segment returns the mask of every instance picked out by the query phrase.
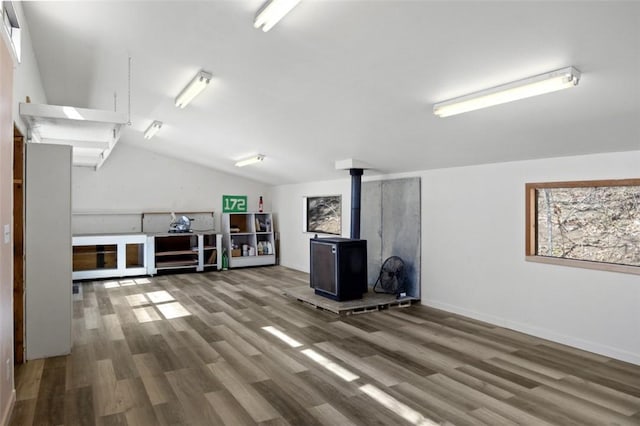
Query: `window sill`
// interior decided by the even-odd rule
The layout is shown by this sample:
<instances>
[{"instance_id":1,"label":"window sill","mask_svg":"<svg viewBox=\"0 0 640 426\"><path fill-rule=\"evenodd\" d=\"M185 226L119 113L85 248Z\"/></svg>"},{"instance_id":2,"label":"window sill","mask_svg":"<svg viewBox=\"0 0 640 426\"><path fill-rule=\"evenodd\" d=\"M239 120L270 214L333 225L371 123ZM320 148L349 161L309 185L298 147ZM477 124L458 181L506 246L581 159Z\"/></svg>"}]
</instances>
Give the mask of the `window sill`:
<instances>
[{"instance_id":1,"label":"window sill","mask_svg":"<svg viewBox=\"0 0 640 426\"><path fill-rule=\"evenodd\" d=\"M640 275L640 267L614 264L588 261L540 256L525 256L525 261L540 263L589 269Z\"/></svg>"}]
</instances>

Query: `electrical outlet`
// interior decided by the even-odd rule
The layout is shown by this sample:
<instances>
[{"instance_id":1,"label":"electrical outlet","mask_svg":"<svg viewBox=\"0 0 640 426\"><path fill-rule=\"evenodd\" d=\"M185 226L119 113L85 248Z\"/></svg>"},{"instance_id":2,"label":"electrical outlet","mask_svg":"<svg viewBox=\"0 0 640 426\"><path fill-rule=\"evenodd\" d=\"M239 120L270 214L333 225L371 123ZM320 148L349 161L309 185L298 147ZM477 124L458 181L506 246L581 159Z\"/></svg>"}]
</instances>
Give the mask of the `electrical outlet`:
<instances>
[{"instance_id":1,"label":"electrical outlet","mask_svg":"<svg viewBox=\"0 0 640 426\"><path fill-rule=\"evenodd\" d=\"M10 243L11 235L11 229L9 224L5 224L4 227L3 234L4 232L4 242L5 244L9 244Z\"/></svg>"},{"instance_id":2,"label":"electrical outlet","mask_svg":"<svg viewBox=\"0 0 640 426\"><path fill-rule=\"evenodd\" d=\"M5 381L9 381L10 379L10 375L11 359L9 358L8 357L6 361L6 365L5 372L6 370L5 377Z\"/></svg>"}]
</instances>

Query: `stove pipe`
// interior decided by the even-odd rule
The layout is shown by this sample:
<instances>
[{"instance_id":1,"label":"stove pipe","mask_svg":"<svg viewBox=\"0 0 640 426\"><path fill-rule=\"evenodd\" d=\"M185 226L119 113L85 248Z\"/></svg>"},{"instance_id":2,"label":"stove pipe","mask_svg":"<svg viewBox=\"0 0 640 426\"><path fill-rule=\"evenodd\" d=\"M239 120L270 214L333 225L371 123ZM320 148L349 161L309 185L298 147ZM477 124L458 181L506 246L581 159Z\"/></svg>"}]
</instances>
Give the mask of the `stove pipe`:
<instances>
[{"instance_id":1,"label":"stove pipe","mask_svg":"<svg viewBox=\"0 0 640 426\"><path fill-rule=\"evenodd\" d=\"M360 222L361 216L360 212L361 208L361 177L363 174L363 169L353 168L349 169L351 177L351 226L350 239L360 239Z\"/></svg>"}]
</instances>

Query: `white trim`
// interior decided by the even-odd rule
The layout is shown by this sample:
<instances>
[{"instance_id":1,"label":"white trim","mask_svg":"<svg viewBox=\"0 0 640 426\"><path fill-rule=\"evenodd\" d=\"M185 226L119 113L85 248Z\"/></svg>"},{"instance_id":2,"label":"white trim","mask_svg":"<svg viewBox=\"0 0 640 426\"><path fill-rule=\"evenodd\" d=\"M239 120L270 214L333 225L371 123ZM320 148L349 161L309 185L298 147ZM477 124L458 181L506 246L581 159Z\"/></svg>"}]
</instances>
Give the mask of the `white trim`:
<instances>
[{"instance_id":1,"label":"white trim","mask_svg":"<svg viewBox=\"0 0 640 426\"><path fill-rule=\"evenodd\" d=\"M550 256L529 255L524 257L526 261L531 262L556 265L582 268L587 269L631 274L640 275L640 267L636 266L583 260L563 258Z\"/></svg>"}]
</instances>

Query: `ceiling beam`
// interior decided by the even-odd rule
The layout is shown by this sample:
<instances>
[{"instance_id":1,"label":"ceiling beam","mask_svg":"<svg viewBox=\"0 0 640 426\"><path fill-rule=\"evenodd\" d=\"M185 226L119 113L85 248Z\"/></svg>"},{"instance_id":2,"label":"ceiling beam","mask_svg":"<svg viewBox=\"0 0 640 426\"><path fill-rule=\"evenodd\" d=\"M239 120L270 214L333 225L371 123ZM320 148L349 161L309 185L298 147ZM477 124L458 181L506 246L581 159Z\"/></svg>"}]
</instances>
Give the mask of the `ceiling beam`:
<instances>
[{"instance_id":1,"label":"ceiling beam","mask_svg":"<svg viewBox=\"0 0 640 426\"><path fill-rule=\"evenodd\" d=\"M112 138L113 143L111 144L109 148L104 150L101 155L101 158L95 168L96 172L100 168L109 156L117 143L119 141L121 128L119 125L117 128L113 129L113 140Z\"/></svg>"},{"instance_id":2,"label":"ceiling beam","mask_svg":"<svg viewBox=\"0 0 640 426\"><path fill-rule=\"evenodd\" d=\"M67 106L50 105L44 104L20 103L19 108L19 112L21 116L25 116L37 118L42 117L83 121L87 121L103 123L124 124L128 122L126 114L112 111L90 109Z\"/></svg>"},{"instance_id":3,"label":"ceiling beam","mask_svg":"<svg viewBox=\"0 0 640 426\"><path fill-rule=\"evenodd\" d=\"M83 148L98 149L105 150L110 148L113 143L105 141L81 140L64 139L42 138L39 142L44 143L62 145L70 145L76 148Z\"/></svg>"}]
</instances>

